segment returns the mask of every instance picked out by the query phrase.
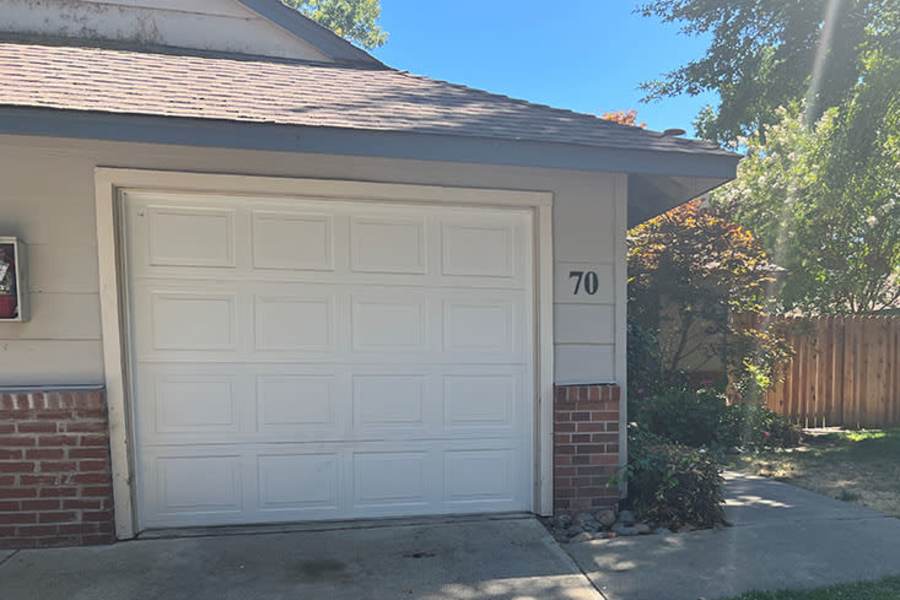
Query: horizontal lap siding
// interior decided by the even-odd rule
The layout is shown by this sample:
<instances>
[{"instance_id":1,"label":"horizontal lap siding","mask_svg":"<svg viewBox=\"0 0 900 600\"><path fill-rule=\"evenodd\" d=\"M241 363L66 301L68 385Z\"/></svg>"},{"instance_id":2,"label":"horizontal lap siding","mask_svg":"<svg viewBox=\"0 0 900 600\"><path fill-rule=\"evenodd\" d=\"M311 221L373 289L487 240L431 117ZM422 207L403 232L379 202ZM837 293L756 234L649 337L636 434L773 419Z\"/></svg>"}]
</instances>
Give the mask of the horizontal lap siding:
<instances>
[{"instance_id":1,"label":"horizontal lap siding","mask_svg":"<svg viewBox=\"0 0 900 600\"><path fill-rule=\"evenodd\" d=\"M30 321L16 324L0 323L0 386L63 384L96 384L102 380L102 360L97 252L92 176L93 166L90 162L54 153L35 156L0 150L0 178L4 183L0 196L0 234L18 236L22 240L26 260L25 277L29 298Z\"/></svg>"}]
</instances>

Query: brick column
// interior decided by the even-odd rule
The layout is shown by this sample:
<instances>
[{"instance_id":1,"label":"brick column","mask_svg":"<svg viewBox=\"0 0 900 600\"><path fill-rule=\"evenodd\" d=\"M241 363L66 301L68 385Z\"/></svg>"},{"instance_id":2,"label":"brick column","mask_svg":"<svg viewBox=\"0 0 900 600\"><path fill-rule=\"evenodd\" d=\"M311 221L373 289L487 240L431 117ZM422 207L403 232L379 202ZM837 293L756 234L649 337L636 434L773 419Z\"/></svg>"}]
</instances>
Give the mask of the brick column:
<instances>
[{"instance_id":1,"label":"brick column","mask_svg":"<svg viewBox=\"0 0 900 600\"><path fill-rule=\"evenodd\" d=\"M46 390L15 392L0 392L0 548L23 548L110 543L114 541L113 503L107 413L104 392L97 389Z\"/></svg>"},{"instance_id":2,"label":"brick column","mask_svg":"<svg viewBox=\"0 0 900 600\"><path fill-rule=\"evenodd\" d=\"M597 385L556 386L554 404L554 512L560 513L588 511L615 505L619 499L618 485L610 484L610 478L616 474L619 457L619 386L612 384L595 384Z\"/></svg>"}]
</instances>

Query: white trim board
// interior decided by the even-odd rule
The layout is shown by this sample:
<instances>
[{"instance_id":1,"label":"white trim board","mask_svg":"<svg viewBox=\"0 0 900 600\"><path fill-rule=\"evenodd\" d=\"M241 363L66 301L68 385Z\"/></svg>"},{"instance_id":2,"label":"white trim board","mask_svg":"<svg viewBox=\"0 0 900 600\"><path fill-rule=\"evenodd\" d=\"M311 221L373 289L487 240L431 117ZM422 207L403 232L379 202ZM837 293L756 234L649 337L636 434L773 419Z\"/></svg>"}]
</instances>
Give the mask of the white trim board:
<instances>
[{"instance_id":1,"label":"white trim board","mask_svg":"<svg viewBox=\"0 0 900 600\"><path fill-rule=\"evenodd\" d=\"M535 372L535 411L534 512L552 514L553 414L553 289L552 216L553 197L551 193L352 181L191 173L99 167L95 169L95 186L104 364L110 427L116 533L117 539L130 539L137 535L130 403L128 334L119 208L119 189L136 189L238 195L298 196L331 199L530 207L534 211L535 235Z\"/></svg>"}]
</instances>

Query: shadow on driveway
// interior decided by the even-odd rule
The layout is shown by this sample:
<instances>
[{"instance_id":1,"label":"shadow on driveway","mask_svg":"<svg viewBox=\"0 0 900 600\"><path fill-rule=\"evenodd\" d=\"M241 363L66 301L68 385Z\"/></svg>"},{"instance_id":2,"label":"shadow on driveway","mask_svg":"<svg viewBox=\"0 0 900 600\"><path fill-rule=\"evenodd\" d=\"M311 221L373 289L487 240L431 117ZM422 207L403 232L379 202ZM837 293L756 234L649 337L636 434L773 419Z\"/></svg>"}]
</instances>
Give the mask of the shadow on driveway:
<instances>
[{"instance_id":1,"label":"shadow on driveway","mask_svg":"<svg viewBox=\"0 0 900 600\"><path fill-rule=\"evenodd\" d=\"M900 574L900 521L865 508L831 499L796 487L766 479L729 473L726 477L727 516L733 527L685 534L604 540L567 545L566 549L609 600L689 600L722 598L754 590L815 587Z\"/></svg>"}]
</instances>

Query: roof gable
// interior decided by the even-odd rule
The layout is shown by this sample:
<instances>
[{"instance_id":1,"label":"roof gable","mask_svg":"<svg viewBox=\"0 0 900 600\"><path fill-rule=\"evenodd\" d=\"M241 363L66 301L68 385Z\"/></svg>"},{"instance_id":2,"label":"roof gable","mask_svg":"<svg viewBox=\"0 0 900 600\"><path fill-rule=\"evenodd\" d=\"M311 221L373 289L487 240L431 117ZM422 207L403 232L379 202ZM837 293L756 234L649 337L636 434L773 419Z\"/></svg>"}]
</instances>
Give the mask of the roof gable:
<instances>
[{"instance_id":1,"label":"roof gable","mask_svg":"<svg viewBox=\"0 0 900 600\"><path fill-rule=\"evenodd\" d=\"M315 47L335 61L377 65L381 64L377 59L321 25L303 15L299 12L286 6L279 0L238 0L242 5Z\"/></svg>"},{"instance_id":2,"label":"roof gable","mask_svg":"<svg viewBox=\"0 0 900 600\"><path fill-rule=\"evenodd\" d=\"M0 0L0 37L19 36L73 39L81 41L117 42L132 45L159 46L325 62L349 62L379 64L371 56L276 0Z\"/></svg>"}]
</instances>

